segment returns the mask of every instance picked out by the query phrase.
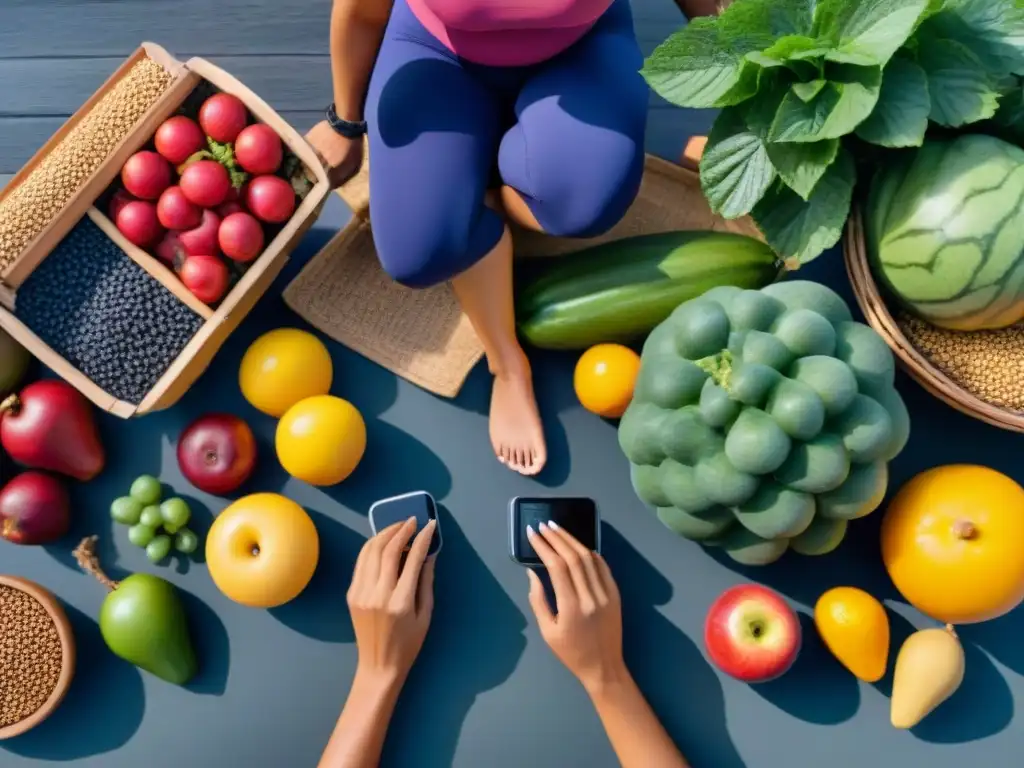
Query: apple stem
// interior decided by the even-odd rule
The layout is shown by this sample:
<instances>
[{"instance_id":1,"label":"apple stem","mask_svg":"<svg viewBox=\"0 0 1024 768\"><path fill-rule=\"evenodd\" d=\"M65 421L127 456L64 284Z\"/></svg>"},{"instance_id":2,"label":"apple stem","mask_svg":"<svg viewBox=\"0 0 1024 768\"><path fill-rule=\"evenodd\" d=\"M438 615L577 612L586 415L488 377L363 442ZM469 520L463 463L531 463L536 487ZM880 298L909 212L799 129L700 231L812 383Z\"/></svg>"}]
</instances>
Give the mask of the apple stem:
<instances>
[{"instance_id":1,"label":"apple stem","mask_svg":"<svg viewBox=\"0 0 1024 768\"><path fill-rule=\"evenodd\" d=\"M116 590L120 583L109 578L102 569L95 548L99 536L93 535L83 539L78 546L72 553L79 566L87 573L93 576L109 590Z\"/></svg>"},{"instance_id":2,"label":"apple stem","mask_svg":"<svg viewBox=\"0 0 1024 768\"><path fill-rule=\"evenodd\" d=\"M0 413L11 412L16 411L20 405L19 399L16 394L11 394L0 403Z\"/></svg>"},{"instance_id":3,"label":"apple stem","mask_svg":"<svg viewBox=\"0 0 1024 768\"><path fill-rule=\"evenodd\" d=\"M974 539L977 535L977 529L973 523L969 520L962 519L955 522L953 528L953 532L956 537L965 540L969 540Z\"/></svg>"}]
</instances>

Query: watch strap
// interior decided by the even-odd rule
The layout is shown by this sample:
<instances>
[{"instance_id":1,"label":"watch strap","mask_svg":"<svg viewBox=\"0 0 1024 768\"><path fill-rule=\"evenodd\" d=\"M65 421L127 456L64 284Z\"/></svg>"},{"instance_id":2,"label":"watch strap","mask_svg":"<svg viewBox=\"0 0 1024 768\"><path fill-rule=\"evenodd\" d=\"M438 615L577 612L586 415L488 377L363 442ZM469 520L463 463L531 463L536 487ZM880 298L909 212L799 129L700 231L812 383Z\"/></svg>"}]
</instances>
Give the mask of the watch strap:
<instances>
[{"instance_id":1,"label":"watch strap","mask_svg":"<svg viewBox=\"0 0 1024 768\"><path fill-rule=\"evenodd\" d=\"M365 121L351 121L340 118L337 114L334 103L327 108L326 117L328 123L334 131L347 138L354 139L361 137L366 133L367 125Z\"/></svg>"}]
</instances>

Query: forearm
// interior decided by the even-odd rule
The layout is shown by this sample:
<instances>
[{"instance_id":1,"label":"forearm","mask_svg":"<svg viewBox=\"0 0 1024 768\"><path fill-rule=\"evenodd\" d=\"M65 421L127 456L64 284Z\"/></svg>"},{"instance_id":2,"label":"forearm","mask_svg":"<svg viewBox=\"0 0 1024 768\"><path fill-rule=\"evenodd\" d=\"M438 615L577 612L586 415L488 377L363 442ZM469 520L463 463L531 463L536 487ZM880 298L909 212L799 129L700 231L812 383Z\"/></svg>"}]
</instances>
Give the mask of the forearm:
<instances>
[{"instance_id":1,"label":"forearm","mask_svg":"<svg viewBox=\"0 0 1024 768\"><path fill-rule=\"evenodd\" d=\"M648 768L653 765L662 768L689 768L687 763L627 670L623 668L603 680L587 686L588 692L620 763L623 768Z\"/></svg>"},{"instance_id":2,"label":"forearm","mask_svg":"<svg viewBox=\"0 0 1024 768\"><path fill-rule=\"evenodd\" d=\"M347 700L319 764L319 768L376 768L379 763L388 726L391 719L401 686L400 682L382 680L357 671Z\"/></svg>"},{"instance_id":3,"label":"forearm","mask_svg":"<svg viewBox=\"0 0 1024 768\"><path fill-rule=\"evenodd\" d=\"M334 102L337 113L341 118L355 121L363 119L364 103L369 82L390 12L392 0L334 0L331 17L330 44Z\"/></svg>"}]
</instances>

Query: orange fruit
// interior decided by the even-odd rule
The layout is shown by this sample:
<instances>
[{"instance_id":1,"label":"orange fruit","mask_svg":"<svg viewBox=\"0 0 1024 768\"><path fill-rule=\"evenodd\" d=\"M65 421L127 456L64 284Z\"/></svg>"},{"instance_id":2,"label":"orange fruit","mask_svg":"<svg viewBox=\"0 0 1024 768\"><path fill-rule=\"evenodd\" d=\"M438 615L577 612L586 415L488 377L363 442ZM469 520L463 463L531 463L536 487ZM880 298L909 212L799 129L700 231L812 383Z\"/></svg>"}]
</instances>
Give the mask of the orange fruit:
<instances>
[{"instance_id":1,"label":"orange fruit","mask_svg":"<svg viewBox=\"0 0 1024 768\"><path fill-rule=\"evenodd\" d=\"M632 399L636 380L640 366L640 357L632 350L620 344L598 344L585 351L577 362L574 374L574 387L578 400L585 409L602 417L616 419L621 417Z\"/></svg>"},{"instance_id":2,"label":"orange fruit","mask_svg":"<svg viewBox=\"0 0 1024 768\"><path fill-rule=\"evenodd\" d=\"M330 486L342 482L356 469L366 450L367 436L365 423L359 411L348 401L329 395L321 395L304 399L290 408L278 423L275 440L278 457L284 469L292 476L315 486Z\"/></svg>"},{"instance_id":3,"label":"orange fruit","mask_svg":"<svg viewBox=\"0 0 1024 768\"><path fill-rule=\"evenodd\" d=\"M245 399L258 410L279 419L294 404L308 397L327 394L331 387L333 378L332 360L326 346L313 334L299 329L281 328L266 333L253 342L243 357L239 373L240 388Z\"/></svg>"},{"instance_id":4,"label":"orange fruit","mask_svg":"<svg viewBox=\"0 0 1024 768\"><path fill-rule=\"evenodd\" d=\"M886 670L890 640L890 626L886 610L879 601L865 591L851 587L838 587L826 591L817 601L814 611L814 620L819 633L831 653L851 672L858 678L867 682L876 682L884 676Z\"/></svg>"},{"instance_id":5,"label":"orange fruit","mask_svg":"<svg viewBox=\"0 0 1024 768\"><path fill-rule=\"evenodd\" d=\"M995 618L1015 609L1024 599L1024 489L1009 477L993 469L975 465L945 465L925 471L903 486L886 509L881 528L881 555L892 581L903 596L921 612L945 624L975 623Z\"/></svg>"}]
</instances>

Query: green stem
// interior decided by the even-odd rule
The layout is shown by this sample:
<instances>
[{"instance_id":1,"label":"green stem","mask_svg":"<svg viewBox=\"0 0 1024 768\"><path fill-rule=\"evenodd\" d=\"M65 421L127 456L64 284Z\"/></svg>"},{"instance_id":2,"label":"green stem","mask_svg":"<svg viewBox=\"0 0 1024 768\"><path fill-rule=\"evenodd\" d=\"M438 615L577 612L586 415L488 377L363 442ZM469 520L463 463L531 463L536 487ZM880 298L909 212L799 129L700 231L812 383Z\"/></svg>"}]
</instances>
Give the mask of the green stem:
<instances>
[{"instance_id":1,"label":"green stem","mask_svg":"<svg viewBox=\"0 0 1024 768\"><path fill-rule=\"evenodd\" d=\"M709 374L713 381L724 389L728 390L733 369L733 355L727 348L718 353L695 361L696 365Z\"/></svg>"}]
</instances>

